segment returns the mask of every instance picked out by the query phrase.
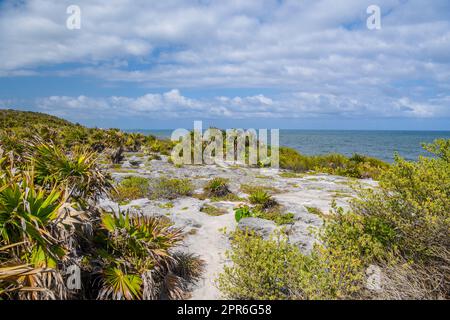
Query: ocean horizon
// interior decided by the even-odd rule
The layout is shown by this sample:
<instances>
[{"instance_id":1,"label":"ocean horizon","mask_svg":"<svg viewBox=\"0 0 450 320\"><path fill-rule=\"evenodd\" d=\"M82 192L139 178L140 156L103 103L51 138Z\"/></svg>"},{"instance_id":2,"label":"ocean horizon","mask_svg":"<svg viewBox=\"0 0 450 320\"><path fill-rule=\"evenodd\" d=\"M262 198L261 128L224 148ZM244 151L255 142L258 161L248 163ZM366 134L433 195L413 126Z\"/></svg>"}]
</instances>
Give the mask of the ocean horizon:
<instances>
[{"instance_id":1,"label":"ocean horizon","mask_svg":"<svg viewBox=\"0 0 450 320\"><path fill-rule=\"evenodd\" d=\"M315 130L293 129L280 129L280 146L284 146L293 148L305 155L317 155L331 153L339 153L349 156L355 153L361 154L373 157L389 162L393 162L395 152L407 160L416 160L419 156L428 154L421 146L422 143L431 143L436 139L443 138L450 139L450 131L388 130ZM145 134L150 134L160 138L170 138L173 129L128 129L127 132L137 132Z\"/></svg>"}]
</instances>

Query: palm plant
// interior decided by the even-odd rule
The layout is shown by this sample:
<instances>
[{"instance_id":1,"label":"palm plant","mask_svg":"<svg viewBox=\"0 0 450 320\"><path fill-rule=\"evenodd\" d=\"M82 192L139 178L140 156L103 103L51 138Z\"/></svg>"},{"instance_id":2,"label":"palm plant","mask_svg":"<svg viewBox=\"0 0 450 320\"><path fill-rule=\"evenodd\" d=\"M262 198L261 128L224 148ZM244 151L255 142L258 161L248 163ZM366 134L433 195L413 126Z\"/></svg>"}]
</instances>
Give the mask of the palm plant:
<instances>
[{"instance_id":1,"label":"palm plant","mask_svg":"<svg viewBox=\"0 0 450 320\"><path fill-rule=\"evenodd\" d=\"M37 140L30 144L30 153L28 157L31 162L34 162L36 173L36 179L38 183L44 185L58 183L64 183L70 186L70 190L69 195L79 200L86 199L92 199L96 200L102 194L106 193L113 188L109 176L102 172L98 167L96 163L97 159L97 153L89 151L87 147L76 147L71 153L67 154L53 144L47 143L41 140Z\"/></svg>"},{"instance_id":2,"label":"palm plant","mask_svg":"<svg viewBox=\"0 0 450 320\"><path fill-rule=\"evenodd\" d=\"M160 217L136 216L131 216L127 213L120 212L117 214L107 213L102 216L102 233L99 238L102 238L103 245L98 251L101 261L102 271L101 276L101 286L97 299L155 299L159 298L180 299L186 295L186 282L195 280L199 275L202 264L201 260L193 256L189 256L190 260L174 253L170 250L184 238L181 230L173 227L166 219Z\"/></svg>"},{"instance_id":3,"label":"palm plant","mask_svg":"<svg viewBox=\"0 0 450 320\"><path fill-rule=\"evenodd\" d=\"M17 170L12 162L4 157L0 159L0 243L1 247L0 252L0 292L8 295L13 294L22 299L46 299L63 298L67 296L67 291L61 275L57 268L58 262L64 260L66 252L65 244L55 237L52 231L65 208L67 196L64 190L56 185L48 190L34 184L33 170L27 171Z\"/></svg>"},{"instance_id":4,"label":"palm plant","mask_svg":"<svg viewBox=\"0 0 450 320\"><path fill-rule=\"evenodd\" d=\"M251 203L257 205L259 209L264 210L268 209L277 205L277 204L276 200L272 198L272 197L269 193L264 190L260 189L256 189L249 197L250 204Z\"/></svg>"},{"instance_id":5,"label":"palm plant","mask_svg":"<svg viewBox=\"0 0 450 320\"><path fill-rule=\"evenodd\" d=\"M61 277L56 273L54 269L43 267L36 267L31 264L22 262L16 257L14 252L17 247L21 247L24 243L15 243L7 246L0 247L0 297L13 298L18 297L24 299L52 299L65 297L64 284ZM60 294L55 296L55 292Z\"/></svg>"},{"instance_id":6,"label":"palm plant","mask_svg":"<svg viewBox=\"0 0 450 320\"><path fill-rule=\"evenodd\" d=\"M2 240L8 244L23 241L30 243L35 243L44 248L46 248L54 242L52 237L46 227L50 222L58 217L60 211L66 200L66 194L56 186L49 191L41 187L35 186L33 173L23 172L16 173L15 168L13 166L7 171L2 170L2 176L0 179L0 235ZM51 246L49 253L57 254L58 246Z\"/></svg>"}]
</instances>

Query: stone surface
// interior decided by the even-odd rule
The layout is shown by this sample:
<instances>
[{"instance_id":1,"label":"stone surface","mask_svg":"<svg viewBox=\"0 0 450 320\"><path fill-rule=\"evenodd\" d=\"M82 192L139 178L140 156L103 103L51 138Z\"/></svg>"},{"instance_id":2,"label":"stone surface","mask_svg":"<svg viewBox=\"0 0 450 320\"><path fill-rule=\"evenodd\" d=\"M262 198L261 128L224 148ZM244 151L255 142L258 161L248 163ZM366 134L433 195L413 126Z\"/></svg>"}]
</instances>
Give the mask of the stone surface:
<instances>
[{"instance_id":1,"label":"stone surface","mask_svg":"<svg viewBox=\"0 0 450 320\"><path fill-rule=\"evenodd\" d=\"M253 231L258 235L264 238L264 239L268 239L270 236L277 228L276 224L272 221L267 220L258 218L250 217L248 218L244 218L240 220L238 224L238 228L243 231Z\"/></svg>"},{"instance_id":2,"label":"stone surface","mask_svg":"<svg viewBox=\"0 0 450 320\"><path fill-rule=\"evenodd\" d=\"M182 228L187 234L183 243L176 249L197 254L205 261L205 271L201 280L193 286L192 299L221 299L220 293L215 284L218 275L228 262L225 257L225 252L230 248L228 235L223 231L231 232L237 228L250 228L267 239L274 230L283 229L286 233L290 242L296 245L305 253L310 252L316 240L312 231L323 226L322 218L309 212L306 207L318 208L325 214L329 214L331 203L334 199L340 207L348 208L348 200L355 196L350 186L355 180L324 174L305 174L292 178L280 177L282 171L256 168L236 167L226 163L219 165L188 166L176 167L169 163L166 156L161 156L161 160L148 160L148 156L138 157L129 154L122 166L124 172L111 170L113 178L118 181L127 176L133 175L153 179L165 176L172 178L188 178L194 185L195 193L202 194L204 185L212 178L221 177L229 179L230 190L242 198L249 196L240 191L241 183L278 189L282 191L273 196L282 205L284 213L294 213L294 223L290 225L278 226L272 221L256 218L244 218L237 225L233 209L241 203L225 201L213 202L209 199L201 200L194 197L184 197L172 201L160 200L138 199L120 207L120 209L147 215L165 216L171 219L176 227ZM205 203L224 209L226 213L219 216L210 216L200 210ZM118 204L108 199L101 199L100 206L106 210L118 209ZM376 187L376 182L369 180L356 180L358 184L368 187ZM139 160L145 166L132 167L129 162L130 158Z\"/></svg>"}]
</instances>

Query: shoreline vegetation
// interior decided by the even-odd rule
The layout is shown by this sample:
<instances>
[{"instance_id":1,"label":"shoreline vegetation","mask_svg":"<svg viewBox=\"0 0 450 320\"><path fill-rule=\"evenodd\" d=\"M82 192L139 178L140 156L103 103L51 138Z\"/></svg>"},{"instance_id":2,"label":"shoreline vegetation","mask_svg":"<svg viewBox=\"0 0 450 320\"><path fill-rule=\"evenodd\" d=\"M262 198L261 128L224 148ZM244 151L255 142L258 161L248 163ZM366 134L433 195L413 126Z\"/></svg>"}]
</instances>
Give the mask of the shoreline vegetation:
<instances>
[{"instance_id":1,"label":"shoreline vegetation","mask_svg":"<svg viewBox=\"0 0 450 320\"><path fill-rule=\"evenodd\" d=\"M128 133L115 129L87 128L47 114L0 109L0 299L184 299L217 292L224 298L241 299L449 299L450 279L450 139L440 139L423 147L432 155L410 162L397 156L393 164L359 154L348 157L338 154L307 156L287 147L280 147L280 174L276 176L258 174L260 166L244 168L213 168L203 173L194 166L178 166L171 163L170 154L174 145L171 141L136 133ZM205 239L225 252L228 264L204 255ZM332 202L330 213L314 205L318 200ZM215 279L199 291L199 279ZM141 209L145 205L162 214L150 215ZM301 194L312 198L307 204L297 197ZM191 251L180 250L184 242L190 245ZM202 231L201 222L215 228ZM360 187L359 182L371 182L369 187ZM219 221L225 223L218 234Z\"/></svg>"}]
</instances>

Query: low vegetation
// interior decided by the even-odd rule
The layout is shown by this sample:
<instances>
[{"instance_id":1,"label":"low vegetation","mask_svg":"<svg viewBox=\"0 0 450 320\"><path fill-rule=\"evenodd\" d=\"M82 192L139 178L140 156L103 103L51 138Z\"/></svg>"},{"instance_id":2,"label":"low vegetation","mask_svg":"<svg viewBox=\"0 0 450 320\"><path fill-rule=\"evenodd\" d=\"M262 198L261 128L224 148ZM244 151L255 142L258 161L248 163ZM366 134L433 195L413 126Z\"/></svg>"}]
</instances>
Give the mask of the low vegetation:
<instances>
[{"instance_id":1,"label":"low vegetation","mask_svg":"<svg viewBox=\"0 0 450 320\"><path fill-rule=\"evenodd\" d=\"M105 212L97 204L101 197L110 196L120 203L143 197L168 200L192 195L194 185L187 179L127 177L115 186L105 168L113 166L118 170L126 152L140 152L146 155L169 154L173 143L155 137L109 129L86 128L48 115L0 109L0 299L179 299L188 297L190 284L200 278L204 262L196 256L175 251L186 235L165 217L149 217L122 211ZM325 219L325 226L317 235L319 241L308 254L289 243L283 234L274 234L270 240L264 240L252 233L237 231L231 239L230 263L219 277L219 286L226 297L238 299L350 299L373 298L398 299L449 299L450 279L450 236L450 140L439 140L423 147L432 153L432 157L421 157L415 162L409 162L397 156L393 166L362 155L347 157L337 154L309 157L288 148L280 148L280 167L299 172L318 171L358 178L379 179L379 189L358 189L348 213L337 207L332 214L325 216L312 207L307 210ZM293 222L294 215L283 211L271 196L278 191L274 188L242 185L241 190L249 195L250 206L241 206L235 210L235 218L257 217L285 224ZM234 197L223 178L208 182L205 192L214 200ZM71 290L67 284L68 271L74 266L80 269L81 290ZM368 269L379 270L381 277L377 288L367 289ZM222 209L206 204L201 211L216 216ZM167 202L166 209L174 204Z\"/></svg>"},{"instance_id":2,"label":"low vegetation","mask_svg":"<svg viewBox=\"0 0 450 320\"><path fill-rule=\"evenodd\" d=\"M437 140L434 144L424 146L434 157L420 157L417 162L409 162L397 156L393 165L380 175L380 188L358 190L360 196L351 203L351 211L345 212L338 207L326 222L325 226L318 236L320 241L309 254L302 253L296 246L289 244L283 235L276 235L270 240L264 240L252 234L239 231L232 236L232 250L228 253L233 264L225 267L219 278L219 286L226 297L238 299L350 299L373 298L396 299L449 299L450 267L449 244L450 216L450 140ZM368 269L379 270L380 282L370 289L367 285ZM250 211L240 213L247 216Z\"/></svg>"},{"instance_id":3,"label":"low vegetation","mask_svg":"<svg viewBox=\"0 0 450 320\"><path fill-rule=\"evenodd\" d=\"M200 210L200 211L205 213L211 216L219 216L227 213L226 209L222 208L219 208L215 206L207 204L204 204Z\"/></svg>"},{"instance_id":4,"label":"low vegetation","mask_svg":"<svg viewBox=\"0 0 450 320\"><path fill-rule=\"evenodd\" d=\"M282 192L281 191L274 187L267 186L263 185L245 184L241 184L240 186L240 190L244 193L248 194L249 195L254 194L252 193L263 191L268 193L272 195L278 193Z\"/></svg>"},{"instance_id":5,"label":"low vegetation","mask_svg":"<svg viewBox=\"0 0 450 320\"><path fill-rule=\"evenodd\" d=\"M129 300L136 299L181 299L186 297L186 288L189 282L200 275L202 268L202 263L192 255L169 253L169 249L178 244L183 238L182 230L171 227L170 222L160 218L123 214L118 215L108 214L103 215L101 228L97 237L98 248L96 248L103 271L101 275L101 287L98 294L98 299L125 299Z\"/></svg>"},{"instance_id":6,"label":"low vegetation","mask_svg":"<svg viewBox=\"0 0 450 320\"><path fill-rule=\"evenodd\" d=\"M221 177L217 177L212 179L207 182L203 188L203 193L192 195L196 198L202 200L209 199L214 202L224 201L237 202L244 200L235 194L231 192L229 185L229 180Z\"/></svg>"},{"instance_id":7,"label":"low vegetation","mask_svg":"<svg viewBox=\"0 0 450 320\"><path fill-rule=\"evenodd\" d=\"M280 150L280 168L287 169L297 172L302 172L315 171L322 172L349 177L360 178L369 178L378 179L382 172L389 168L389 164L375 158L356 154L351 157L347 157L340 154L331 154L315 156L309 156L303 155L291 148L281 147Z\"/></svg>"},{"instance_id":8,"label":"low vegetation","mask_svg":"<svg viewBox=\"0 0 450 320\"><path fill-rule=\"evenodd\" d=\"M125 150L134 151L156 139L137 134L128 134L115 130L90 129L42 114L0 110L0 299L158 299L162 298L175 299L185 298L188 293L188 284L198 278L203 269L203 263L197 256L174 252L174 247L182 241L184 234L164 218L153 218L120 212L105 212L98 207L98 199L109 194L126 199L131 199L145 194L149 182L136 177L125 178L114 191L113 181L101 167L107 159L118 159ZM68 286L68 276L78 268L80 273L81 290L74 290Z\"/></svg>"},{"instance_id":9,"label":"low vegetation","mask_svg":"<svg viewBox=\"0 0 450 320\"><path fill-rule=\"evenodd\" d=\"M307 206L305 207L309 213L314 214L320 217L324 217L325 216L324 212L320 209L316 207Z\"/></svg>"},{"instance_id":10,"label":"low vegetation","mask_svg":"<svg viewBox=\"0 0 450 320\"><path fill-rule=\"evenodd\" d=\"M212 179L208 181L204 188L204 190L205 194L209 197L224 197L231 193L231 192L228 185L228 179L218 177Z\"/></svg>"},{"instance_id":11,"label":"low vegetation","mask_svg":"<svg viewBox=\"0 0 450 320\"><path fill-rule=\"evenodd\" d=\"M117 186L115 191L111 193L112 197L116 202L120 202L129 201L133 200L147 197L149 193L150 183L148 179L143 177L135 176L130 176L123 179Z\"/></svg>"},{"instance_id":12,"label":"low vegetation","mask_svg":"<svg viewBox=\"0 0 450 320\"><path fill-rule=\"evenodd\" d=\"M167 199L172 200L180 197L187 196L191 196L194 189L192 184L189 179L180 179L172 178L162 177L152 182L151 188L150 195L152 199Z\"/></svg>"},{"instance_id":13,"label":"low vegetation","mask_svg":"<svg viewBox=\"0 0 450 320\"><path fill-rule=\"evenodd\" d=\"M254 192L250 194L249 199L250 203L256 205L257 209L261 210L262 211L270 209L278 205L278 203L274 200L270 194L265 191L261 189L259 189L254 191Z\"/></svg>"},{"instance_id":14,"label":"low vegetation","mask_svg":"<svg viewBox=\"0 0 450 320\"><path fill-rule=\"evenodd\" d=\"M250 207L246 205L242 205L235 209L235 219L237 223L242 219L251 217L264 219L274 221L276 224L281 225L293 223L294 215L291 213L282 213L279 207L271 210L267 210L263 211L256 207Z\"/></svg>"}]
</instances>

